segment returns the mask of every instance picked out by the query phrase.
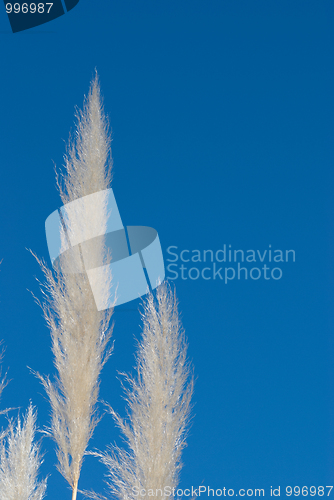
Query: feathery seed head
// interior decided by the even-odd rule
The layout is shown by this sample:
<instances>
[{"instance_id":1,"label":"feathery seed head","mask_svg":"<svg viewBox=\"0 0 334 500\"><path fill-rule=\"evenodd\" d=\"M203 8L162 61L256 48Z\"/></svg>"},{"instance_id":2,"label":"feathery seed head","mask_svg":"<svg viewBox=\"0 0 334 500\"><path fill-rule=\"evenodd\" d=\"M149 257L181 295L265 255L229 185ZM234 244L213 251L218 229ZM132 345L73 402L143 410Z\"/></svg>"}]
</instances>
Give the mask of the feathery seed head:
<instances>
[{"instance_id":1,"label":"feathery seed head","mask_svg":"<svg viewBox=\"0 0 334 500\"><path fill-rule=\"evenodd\" d=\"M39 444L35 442L36 424L36 414L33 407L30 404L22 424L19 416L15 425L11 420L10 422L7 431L0 444L0 500L41 500L45 497L46 487L46 479L40 482L37 479L39 468L42 462Z\"/></svg>"},{"instance_id":2,"label":"feathery seed head","mask_svg":"<svg viewBox=\"0 0 334 500\"><path fill-rule=\"evenodd\" d=\"M42 306L45 318L50 329L55 366L58 373L54 383L48 378L40 377L50 400L52 411L52 418L50 432L57 444L58 468L73 489L75 496L83 459L88 443L98 419L96 412L96 405L98 397L100 372L111 352L108 345L112 330L109 326L112 309L98 312L86 272L77 272L76 262L69 251L68 256L62 259L61 266L51 271L43 262L39 261L45 276L44 293L46 300ZM103 113L97 75L92 83L82 111L77 111L77 128L75 141L70 142L65 159L65 171L61 174L62 182L57 176L57 182L61 198L65 205L66 223L70 235L83 233L91 227L97 227L104 233L107 219L106 202L102 194L99 198L100 202L88 210L83 197L99 191L108 190L111 177L110 144L107 121ZM103 238L90 248L96 262L107 259Z\"/></svg>"},{"instance_id":3,"label":"feathery seed head","mask_svg":"<svg viewBox=\"0 0 334 500\"><path fill-rule=\"evenodd\" d=\"M113 446L109 447L109 453L98 455L108 469L109 485L111 492L121 500L136 500L134 487L157 490L162 489L161 498L164 499L164 487L168 486L172 488L177 486L179 472L181 468L181 452L185 445L191 407L190 403L193 389L192 369L186 358L187 345L179 317L176 297L167 284L163 283L157 290L155 300L151 293L146 300L143 315L143 335L137 352L136 377L126 376L130 387L127 391L128 413L128 423L113 412L112 413L127 442L129 451Z\"/></svg>"}]
</instances>

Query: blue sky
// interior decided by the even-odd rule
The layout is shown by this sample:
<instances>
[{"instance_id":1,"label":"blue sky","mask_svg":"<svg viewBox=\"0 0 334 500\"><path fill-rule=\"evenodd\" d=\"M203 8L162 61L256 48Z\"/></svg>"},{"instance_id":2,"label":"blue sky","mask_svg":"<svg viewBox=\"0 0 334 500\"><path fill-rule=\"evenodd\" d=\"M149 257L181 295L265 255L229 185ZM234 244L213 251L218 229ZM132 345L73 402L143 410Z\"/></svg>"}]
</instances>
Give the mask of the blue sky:
<instances>
[{"instance_id":1,"label":"blue sky","mask_svg":"<svg viewBox=\"0 0 334 500\"><path fill-rule=\"evenodd\" d=\"M159 0L81 0L71 12L43 26L12 35L4 6L0 11L1 65L0 96L1 178L0 313L1 337L6 347L3 369L11 380L2 397L1 408L37 405L40 428L49 422L49 406L41 386L26 366L45 374L54 374L49 333L39 310L28 290L39 293L35 277L42 279L38 266L26 248L48 259L44 227L46 217L60 205L52 164L61 165L69 132L74 130L74 107L81 106L95 67L99 73L105 106L113 132L114 179L112 185L124 224L145 225L158 230L167 267L174 259L167 250L172 245L179 258L173 270L185 265L187 272L174 281L196 376L193 423L184 455L180 488L203 484L212 488L263 488L270 497L270 486L281 487L282 497L286 486L324 486L333 484L334 462L333 220L334 102L334 7L331 1L170 0L166 3ZM243 279L213 279L213 266L237 268L237 263L181 262L181 250L200 251L225 248L245 250L295 250L295 261L274 263L283 271L281 279ZM101 396L124 416L125 412L117 371L130 371L134 363L135 339L140 337L139 300L114 313L115 351L102 373ZM65 482L55 468L54 444L44 437L42 446L46 453L41 475L50 474L48 499L71 498ZM104 467L88 456L82 470L81 487L103 491ZM96 429L90 448L101 448L121 438L107 415ZM206 266L211 279L191 279L188 274L190 267L202 271ZM245 264L248 270L274 265L258 261Z\"/></svg>"}]
</instances>

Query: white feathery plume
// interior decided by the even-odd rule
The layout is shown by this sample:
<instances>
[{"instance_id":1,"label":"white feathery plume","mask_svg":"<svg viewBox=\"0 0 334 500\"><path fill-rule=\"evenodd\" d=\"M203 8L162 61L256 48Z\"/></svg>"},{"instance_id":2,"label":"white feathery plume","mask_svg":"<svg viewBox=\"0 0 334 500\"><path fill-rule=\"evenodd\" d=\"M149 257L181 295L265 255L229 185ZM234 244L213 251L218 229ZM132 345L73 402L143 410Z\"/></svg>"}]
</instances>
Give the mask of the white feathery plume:
<instances>
[{"instance_id":1,"label":"white feathery plume","mask_svg":"<svg viewBox=\"0 0 334 500\"><path fill-rule=\"evenodd\" d=\"M84 103L83 110L77 110L76 116L77 120L76 137L75 141L70 140L65 161L65 171L61 176L63 183L57 176L57 182L61 197L64 204L72 201L76 199L108 188L111 180L111 172L112 162L110 159L110 139L108 123L103 110L101 99L99 82L97 73L91 84L88 96Z\"/></svg>"},{"instance_id":2,"label":"white feathery plume","mask_svg":"<svg viewBox=\"0 0 334 500\"><path fill-rule=\"evenodd\" d=\"M38 260L46 278L43 291L46 301L41 306L51 333L54 363L58 373L55 382L40 376L51 403L52 419L49 431L57 445L58 469L72 488L72 500L76 499L79 479L83 458L90 438L97 423L96 406L99 390L99 378L101 370L112 350L107 346L113 328L108 328L113 309L98 312L86 272L77 272L75 259L69 254L65 253L60 266L52 271L42 261ZM75 141L70 143L65 160L65 170L57 180L61 198L66 208L71 206L71 202L90 194L108 189L111 178L110 141L106 119L104 115L100 97L99 81L96 75L92 83L82 111L77 112L77 128ZM107 218L105 197L100 192L102 201L90 212L85 213L85 206L79 199L66 221L69 235L85 232L85 227L97 226L100 230L100 234L104 234ZM94 245L90 245L91 258L101 261L106 259L103 237L96 239ZM101 283L101 295L108 289L110 276L106 276L105 283Z\"/></svg>"},{"instance_id":3,"label":"white feathery plume","mask_svg":"<svg viewBox=\"0 0 334 500\"><path fill-rule=\"evenodd\" d=\"M108 468L109 486L111 493L121 500L134 500L138 498L138 491L133 488L152 490L164 499L169 495L164 495L164 487L176 488L181 467L181 452L184 447L189 421L193 388L192 369L186 358L187 347L184 333L179 317L176 297L167 284L163 283L156 291L156 300L151 293L146 300L143 315L143 334L136 357L136 377L125 376L130 388L125 392L128 405L128 423L111 411L128 445L128 451L115 446L109 446L109 453L95 453Z\"/></svg>"},{"instance_id":4,"label":"white feathery plume","mask_svg":"<svg viewBox=\"0 0 334 500\"><path fill-rule=\"evenodd\" d=\"M5 375L0 382L0 398L2 394L2 393L4 389L7 385L6 377L6 373ZM4 353L4 350L0 351L0 363L2 362ZM9 412L9 409L4 410L0 411L0 414L7 413L8 410ZM0 341L0 346L2 345L2 341ZM0 375L2 370L0 368Z\"/></svg>"},{"instance_id":5,"label":"white feathery plume","mask_svg":"<svg viewBox=\"0 0 334 500\"><path fill-rule=\"evenodd\" d=\"M19 416L15 425L11 420L5 434L0 443L0 500L41 500L45 497L46 487L46 479L40 482L37 479L39 468L42 462L39 444L35 442L36 424L36 414L33 407L30 404L22 424Z\"/></svg>"}]
</instances>

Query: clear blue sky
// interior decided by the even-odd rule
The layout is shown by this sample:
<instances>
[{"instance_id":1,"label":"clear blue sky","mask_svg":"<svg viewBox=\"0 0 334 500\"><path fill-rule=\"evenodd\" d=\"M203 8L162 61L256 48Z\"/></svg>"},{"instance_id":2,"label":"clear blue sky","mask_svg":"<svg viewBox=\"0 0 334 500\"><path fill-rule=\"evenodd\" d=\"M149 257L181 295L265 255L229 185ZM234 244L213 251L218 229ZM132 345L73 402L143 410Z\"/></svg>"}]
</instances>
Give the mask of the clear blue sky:
<instances>
[{"instance_id":1,"label":"clear blue sky","mask_svg":"<svg viewBox=\"0 0 334 500\"><path fill-rule=\"evenodd\" d=\"M49 423L49 406L41 386L26 366L45 374L54 374L49 333L40 311L27 289L40 294L34 277L43 278L27 248L48 259L44 227L45 218L60 205L52 164L61 165L69 133L74 127L74 106L81 106L95 67L99 73L106 108L113 131L114 191L124 224L151 226L158 230L167 267L176 258L166 251L171 245L178 258L174 271L186 267L175 283L196 377L194 419L183 460L180 487L204 485L214 488L264 488L268 497L271 488L291 486L334 485L334 356L333 275L334 49L334 7L332 1L286 0L81 0L71 12L45 25L12 35L4 6L0 10L1 69L0 90L1 183L0 210L0 256L3 260L0 273L0 335L6 347L3 368L11 381L2 396L1 407L27 407L30 399L38 408L39 427ZM115 351L102 373L101 396L123 415L125 411L116 370L131 371L136 338L141 334L137 300L115 313ZM263 262L245 262L249 279L213 279L213 269L237 268L237 262L181 262L181 256L202 255L204 250L224 250L232 249L268 251ZM65 482L56 470L53 443L44 437L45 460L41 475L50 474L48 496L50 500L71 498ZM82 469L81 487L102 492L104 467L88 456ZM109 442L121 442L110 416L104 416L89 447L104 449ZM269 262L269 250L295 250L295 262ZM283 271L281 279L264 279L263 265ZM252 280L248 274L252 268L261 268L261 278Z\"/></svg>"}]
</instances>

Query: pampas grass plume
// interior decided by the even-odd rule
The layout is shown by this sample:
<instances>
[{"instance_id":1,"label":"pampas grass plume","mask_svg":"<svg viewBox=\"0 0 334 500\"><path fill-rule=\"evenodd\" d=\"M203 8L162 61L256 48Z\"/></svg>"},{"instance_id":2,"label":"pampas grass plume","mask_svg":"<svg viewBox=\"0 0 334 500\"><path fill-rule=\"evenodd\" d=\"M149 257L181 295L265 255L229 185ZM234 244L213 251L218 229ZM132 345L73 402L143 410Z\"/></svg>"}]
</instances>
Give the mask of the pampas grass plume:
<instances>
[{"instance_id":1,"label":"pampas grass plume","mask_svg":"<svg viewBox=\"0 0 334 500\"><path fill-rule=\"evenodd\" d=\"M44 273L45 282L42 286L45 300L41 306L51 333L54 362L58 374L54 382L47 377L40 377L50 400L52 412L52 419L49 431L57 445L58 469L72 488L72 500L76 499L80 474L85 451L94 429L99 419L96 413L96 406L99 390L99 378L101 370L112 350L107 347L112 332L109 326L112 309L98 312L86 272L77 273L73 258L63 258L61 266L51 271L46 264L38 260ZM77 128L74 142L70 142L65 159L65 170L57 179L60 195L64 204L93 193L108 189L111 176L111 168L109 156L110 141L101 101L97 75L92 83L82 111L77 111ZM100 208L92 211L88 218L79 211L74 213L67 222L69 231L85 230L84 224L97 225L103 228L106 223L106 212L103 203ZM91 250L97 260L104 258L104 242L95 245Z\"/></svg>"},{"instance_id":2,"label":"pampas grass plume","mask_svg":"<svg viewBox=\"0 0 334 500\"><path fill-rule=\"evenodd\" d=\"M187 347L184 333L179 317L176 296L167 284L163 283L156 291L156 298L150 293L145 303L143 315L143 333L136 357L136 377L126 376L129 388L126 392L126 398L128 405L128 418L126 422L111 410L128 446L128 450L110 445L108 453L96 454L108 468L109 486L111 493L120 500L137 500L134 488L143 489L161 490L161 498L165 499L164 487L176 488L181 467L181 453L186 443L186 438L190 415L193 386L192 368L187 359Z\"/></svg>"},{"instance_id":3,"label":"pampas grass plume","mask_svg":"<svg viewBox=\"0 0 334 500\"><path fill-rule=\"evenodd\" d=\"M39 444L35 442L36 424L36 414L33 407L30 404L22 423L19 416L16 422L10 421L7 430L2 438L0 445L0 500L41 500L45 497L46 487L46 479L40 482L37 479L39 468L42 462Z\"/></svg>"}]
</instances>

